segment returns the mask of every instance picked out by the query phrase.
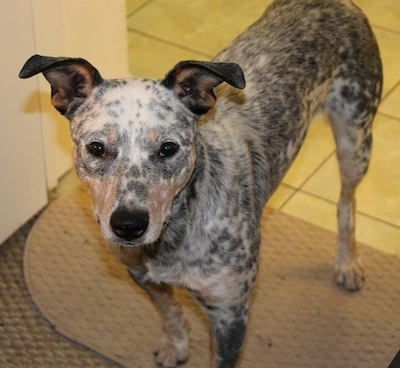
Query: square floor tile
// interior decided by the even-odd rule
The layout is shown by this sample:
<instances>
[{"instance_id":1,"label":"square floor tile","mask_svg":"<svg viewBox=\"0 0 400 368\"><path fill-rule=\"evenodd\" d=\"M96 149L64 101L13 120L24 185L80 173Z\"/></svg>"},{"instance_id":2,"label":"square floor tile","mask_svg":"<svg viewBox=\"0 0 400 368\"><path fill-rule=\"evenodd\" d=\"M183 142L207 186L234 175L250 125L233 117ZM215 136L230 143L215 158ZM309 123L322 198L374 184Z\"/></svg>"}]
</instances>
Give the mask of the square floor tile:
<instances>
[{"instance_id":1,"label":"square floor tile","mask_svg":"<svg viewBox=\"0 0 400 368\"><path fill-rule=\"evenodd\" d=\"M379 111L385 114L398 118L400 124L400 81L398 85L398 86L394 89L382 103L379 109ZM400 55L399 58L400 60Z\"/></svg>"},{"instance_id":2,"label":"square floor tile","mask_svg":"<svg viewBox=\"0 0 400 368\"><path fill-rule=\"evenodd\" d=\"M278 210L282 207L295 192L295 189L290 187L283 184L281 184L273 195L269 200L266 205L270 208Z\"/></svg>"},{"instance_id":3,"label":"square floor tile","mask_svg":"<svg viewBox=\"0 0 400 368\"><path fill-rule=\"evenodd\" d=\"M400 151L399 147L400 127L399 121L378 115L374 123L374 140L373 151L369 171L363 181L359 186L357 192L357 205L358 211L375 218L377 218L400 227ZM301 189L307 192L332 201L336 201L340 193L340 177L336 157L331 157L305 184Z\"/></svg>"},{"instance_id":4,"label":"square floor tile","mask_svg":"<svg viewBox=\"0 0 400 368\"><path fill-rule=\"evenodd\" d=\"M383 97L386 97L388 93L400 80L400 70L399 66L400 54L400 33L397 33L378 28L374 28L375 35L376 35L381 55L383 66L383 76L384 80L383 87Z\"/></svg>"},{"instance_id":5,"label":"square floor tile","mask_svg":"<svg viewBox=\"0 0 400 368\"><path fill-rule=\"evenodd\" d=\"M318 226L337 233L336 204L330 202L299 191L283 207L281 211L287 214L304 220ZM381 251L400 256L400 228L371 218L367 216L357 213L356 218L356 240Z\"/></svg>"},{"instance_id":6,"label":"square floor tile","mask_svg":"<svg viewBox=\"0 0 400 368\"><path fill-rule=\"evenodd\" d=\"M305 142L292 166L284 178L283 183L295 188L299 188L335 150L335 146L332 132L327 119L324 115L320 115L311 123Z\"/></svg>"},{"instance_id":7,"label":"square floor tile","mask_svg":"<svg viewBox=\"0 0 400 368\"><path fill-rule=\"evenodd\" d=\"M126 0L127 15L129 15L134 11L138 10L139 8L145 4L150 2L152 0Z\"/></svg>"},{"instance_id":8,"label":"square floor tile","mask_svg":"<svg viewBox=\"0 0 400 368\"><path fill-rule=\"evenodd\" d=\"M142 11L138 11L128 18L128 25L130 29L139 31L166 41L178 44L203 53L212 56L219 52L252 23L261 16L269 1L261 0L236 1L228 0L213 1L209 0L193 0L189 1L177 0L154 0L145 7Z\"/></svg>"},{"instance_id":9,"label":"square floor tile","mask_svg":"<svg viewBox=\"0 0 400 368\"><path fill-rule=\"evenodd\" d=\"M138 77L161 78L181 60L206 60L207 58L202 54L186 50L174 45L167 43L130 31L128 34L129 47L128 51L130 63L130 70L133 75Z\"/></svg>"},{"instance_id":10,"label":"square floor tile","mask_svg":"<svg viewBox=\"0 0 400 368\"><path fill-rule=\"evenodd\" d=\"M354 0L354 3L360 7L364 12L367 16L371 24L376 25L399 32L400 32L400 0Z\"/></svg>"},{"instance_id":11,"label":"square floor tile","mask_svg":"<svg viewBox=\"0 0 400 368\"><path fill-rule=\"evenodd\" d=\"M291 198L281 209L282 212L299 218L333 232L337 232L336 209L336 205L333 203L313 196L298 190Z\"/></svg>"}]
</instances>

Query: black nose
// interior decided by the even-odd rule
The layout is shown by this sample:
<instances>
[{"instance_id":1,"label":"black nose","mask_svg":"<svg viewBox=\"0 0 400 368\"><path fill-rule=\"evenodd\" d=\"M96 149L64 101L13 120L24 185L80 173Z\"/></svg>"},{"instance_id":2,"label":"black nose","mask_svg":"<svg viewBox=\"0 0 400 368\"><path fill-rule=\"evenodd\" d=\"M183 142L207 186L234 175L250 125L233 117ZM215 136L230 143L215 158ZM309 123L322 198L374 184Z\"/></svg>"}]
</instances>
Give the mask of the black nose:
<instances>
[{"instance_id":1,"label":"black nose","mask_svg":"<svg viewBox=\"0 0 400 368\"><path fill-rule=\"evenodd\" d=\"M111 217L110 222L111 227L114 233L120 238L127 240L131 240L140 238L145 232L148 226L149 221L149 217L147 212L142 210L130 211L125 208L121 208L114 211Z\"/></svg>"}]
</instances>

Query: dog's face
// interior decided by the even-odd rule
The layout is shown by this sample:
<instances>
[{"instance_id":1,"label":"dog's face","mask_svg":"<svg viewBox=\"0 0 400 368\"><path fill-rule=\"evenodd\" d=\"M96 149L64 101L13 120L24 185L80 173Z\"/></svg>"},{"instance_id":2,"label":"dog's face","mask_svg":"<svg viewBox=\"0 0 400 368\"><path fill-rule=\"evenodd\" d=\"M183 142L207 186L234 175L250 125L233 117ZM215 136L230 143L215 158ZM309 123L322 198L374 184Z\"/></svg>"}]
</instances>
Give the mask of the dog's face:
<instances>
[{"instance_id":1,"label":"dog's face","mask_svg":"<svg viewBox=\"0 0 400 368\"><path fill-rule=\"evenodd\" d=\"M71 134L74 145L75 166L79 177L88 188L92 196L96 216L107 241L126 246L149 245L158 239L168 221L174 199L187 184L193 172L195 161L195 139L198 118L214 106L216 99L212 89L224 81L238 88L245 88L243 73L238 65L229 63L211 63L190 61L177 64L167 75L164 80L132 79L103 80L97 70L84 59L58 58L32 56L21 70L20 77L27 78L42 71L51 86L53 106L70 120Z\"/></svg>"},{"instance_id":2,"label":"dog's face","mask_svg":"<svg viewBox=\"0 0 400 368\"><path fill-rule=\"evenodd\" d=\"M108 241L125 245L148 244L157 240L169 216L174 198L184 187L190 178L194 167L195 157L194 141L198 117L187 109L172 91L163 86L158 82L134 79L105 82L96 87L71 120L71 133L74 144L75 167L79 177L89 189L93 199L95 212L104 236Z\"/></svg>"}]
</instances>

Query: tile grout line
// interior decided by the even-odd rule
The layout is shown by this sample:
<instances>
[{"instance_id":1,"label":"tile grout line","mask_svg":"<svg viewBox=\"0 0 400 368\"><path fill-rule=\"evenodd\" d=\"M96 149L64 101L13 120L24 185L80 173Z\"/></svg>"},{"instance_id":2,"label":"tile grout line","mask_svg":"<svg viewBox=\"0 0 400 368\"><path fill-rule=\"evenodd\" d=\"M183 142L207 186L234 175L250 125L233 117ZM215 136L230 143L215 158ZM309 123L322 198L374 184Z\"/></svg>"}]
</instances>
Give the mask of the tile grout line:
<instances>
[{"instance_id":1,"label":"tile grout line","mask_svg":"<svg viewBox=\"0 0 400 368\"><path fill-rule=\"evenodd\" d=\"M283 209L294 196L299 192L299 188L294 188L289 186L289 188L290 188L294 189L293 193L290 195L288 197L278 208L279 211L282 211Z\"/></svg>"},{"instance_id":2,"label":"tile grout line","mask_svg":"<svg viewBox=\"0 0 400 368\"><path fill-rule=\"evenodd\" d=\"M135 33L153 40L176 47L183 50L191 52L196 53L209 59L213 59L211 58L214 57L201 51L196 50L176 43L154 36L138 30L128 27L128 31L131 32Z\"/></svg>"},{"instance_id":3,"label":"tile grout line","mask_svg":"<svg viewBox=\"0 0 400 368\"><path fill-rule=\"evenodd\" d=\"M385 95L386 96L382 96L380 103L381 104L388 99L393 92L400 86L400 79Z\"/></svg>"},{"instance_id":4,"label":"tile grout line","mask_svg":"<svg viewBox=\"0 0 400 368\"><path fill-rule=\"evenodd\" d=\"M400 124L400 117L397 117L386 113L380 112L378 112L378 114L387 118L390 119L398 121Z\"/></svg>"},{"instance_id":5,"label":"tile grout line","mask_svg":"<svg viewBox=\"0 0 400 368\"><path fill-rule=\"evenodd\" d=\"M395 34L400 35L400 31L391 29L389 28L387 28L383 26L372 23L371 22L371 27L373 28L377 28L381 30L387 31Z\"/></svg>"},{"instance_id":6,"label":"tile grout line","mask_svg":"<svg viewBox=\"0 0 400 368\"><path fill-rule=\"evenodd\" d=\"M308 175L306 179L297 187L293 187L287 184L283 183L285 185L295 190L294 191L284 202L283 202L281 206L279 206L279 210L282 210L294 196L296 194L299 192L307 192L303 190L304 185L308 182L331 157L335 154L336 150L333 150L332 152L328 154L326 158L314 169L310 175Z\"/></svg>"},{"instance_id":7,"label":"tile grout line","mask_svg":"<svg viewBox=\"0 0 400 368\"><path fill-rule=\"evenodd\" d=\"M331 153L327 155L327 156L312 172L299 186L299 190L303 189L304 186L325 164L329 160L335 155L336 151L336 149L334 149Z\"/></svg>"},{"instance_id":8,"label":"tile grout line","mask_svg":"<svg viewBox=\"0 0 400 368\"><path fill-rule=\"evenodd\" d=\"M128 14L127 13L127 18L128 18L133 15L140 11L141 10L146 7L152 2L155 0L149 0L147 1L146 2L142 4L138 7L133 10Z\"/></svg>"},{"instance_id":9,"label":"tile grout line","mask_svg":"<svg viewBox=\"0 0 400 368\"><path fill-rule=\"evenodd\" d=\"M361 215L370 219L381 223L387 225L396 229L400 229L400 226L383 219L374 216L369 214L362 211L356 210L356 214ZM333 201L329 199L310 192L305 190L297 189L296 191L291 197L295 194L300 192L314 198L315 199L321 200L327 203L337 206L337 201ZM278 209L281 210L281 208Z\"/></svg>"}]
</instances>

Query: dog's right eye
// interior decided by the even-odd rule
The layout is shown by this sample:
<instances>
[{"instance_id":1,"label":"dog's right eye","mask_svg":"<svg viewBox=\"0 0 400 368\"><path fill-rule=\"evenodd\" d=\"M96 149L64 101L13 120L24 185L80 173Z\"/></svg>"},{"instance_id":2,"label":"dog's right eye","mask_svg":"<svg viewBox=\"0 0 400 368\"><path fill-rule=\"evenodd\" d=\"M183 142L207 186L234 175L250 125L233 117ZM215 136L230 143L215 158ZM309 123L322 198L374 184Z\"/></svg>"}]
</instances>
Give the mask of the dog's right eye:
<instances>
[{"instance_id":1,"label":"dog's right eye","mask_svg":"<svg viewBox=\"0 0 400 368\"><path fill-rule=\"evenodd\" d=\"M87 145L87 148L90 154L97 157L104 157L105 153L105 148L103 143L99 142L92 142Z\"/></svg>"},{"instance_id":2,"label":"dog's right eye","mask_svg":"<svg viewBox=\"0 0 400 368\"><path fill-rule=\"evenodd\" d=\"M168 157L174 155L179 149L179 145L173 142L164 142L161 146L159 152L160 157Z\"/></svg>"}]
</instances>

